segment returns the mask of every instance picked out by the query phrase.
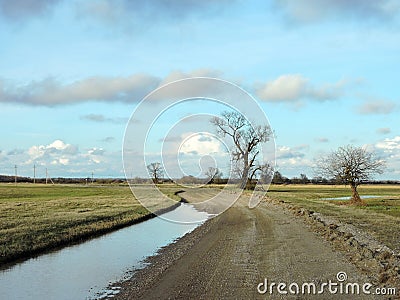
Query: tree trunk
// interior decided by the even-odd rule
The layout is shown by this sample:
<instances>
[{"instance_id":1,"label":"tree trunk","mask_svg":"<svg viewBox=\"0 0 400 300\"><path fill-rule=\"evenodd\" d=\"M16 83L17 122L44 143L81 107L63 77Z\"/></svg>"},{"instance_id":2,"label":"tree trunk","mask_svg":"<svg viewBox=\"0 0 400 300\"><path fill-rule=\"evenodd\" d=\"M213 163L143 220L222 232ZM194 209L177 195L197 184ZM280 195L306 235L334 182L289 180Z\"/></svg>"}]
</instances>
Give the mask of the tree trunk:
<instances>
[{"instance_id":1,"label":"tree trunk","mask_svg":"<svg viewBox=\"0 0 400 300\"><path fill-rule=\"evenodd\" d=\"M241 189L245 189L247 185L248 180L248 176L247 175L243 175L241 179L240 186Z\"/></svg>"},{"instance_id":2,"label":"tree trunk","mask_svg":"<svg viewBox=\"0 0 400 300\"><path fill-rule=\"evenodd\" d=\"M242 189L246 189L248 181L249 171L249 165L248 158L248 154L245 154L243 160L243 165L244 163L243 170L243 171L241 179L240 188Z\"/></svg>"},{"instance_id":3,"label":"tree trunk","mask_svg":"<svg viewBox=\"0 0 400 300\"><path fill-rule=\"evenodd\" d=\"M352 193L352 197L350 201L351 204L356 205L362 205L363 203L362 199L361 199L357 190L357 185L355 184L351 184Z\"/></svg>"}]
</instances>

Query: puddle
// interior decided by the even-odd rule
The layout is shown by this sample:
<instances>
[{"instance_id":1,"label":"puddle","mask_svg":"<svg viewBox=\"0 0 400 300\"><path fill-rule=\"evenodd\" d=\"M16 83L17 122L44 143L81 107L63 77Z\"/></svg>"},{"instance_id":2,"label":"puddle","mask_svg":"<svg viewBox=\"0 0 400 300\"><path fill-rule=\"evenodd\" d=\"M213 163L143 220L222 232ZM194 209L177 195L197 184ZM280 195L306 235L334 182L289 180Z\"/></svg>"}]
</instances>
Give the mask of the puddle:
<instances>
[{"instance_id":1,"label":"puddle","mask_svg":"<svg viewBox=\"0 0 400 300\"><path fill-rule=\"evenodd\" d=\"M194 224L182 224L169 222L159 218L154 218L119 230L74 246L66 247L61 250L30 259L5 270L0 270L0 294L2 299L95 299L109 297L119 292L119 288L108 288L110 284L131 276L129 270L141 268L145 266L142 262L146 257L153 255L162 247L167 245L196 228L208 218L208 214L194 209L191 205L182 203L179 207L162 215L168 218L177 220L181 215L185 219L191 219L199 222Z\"/></svg>"},{"instance_id":2,"label":"puddle","mask_svg":"<svg viewBox=\"0 0 400 300\"><path fill-rule=\"evenodd\" d=\"M326 198L322 198L318 200L350 200L351 198L351 196L347 196L346 197L342 197ZM363 199L378 198L382 197L384 196L370 195L360 195L361 199Z\"/></svg>"}]
</instances>

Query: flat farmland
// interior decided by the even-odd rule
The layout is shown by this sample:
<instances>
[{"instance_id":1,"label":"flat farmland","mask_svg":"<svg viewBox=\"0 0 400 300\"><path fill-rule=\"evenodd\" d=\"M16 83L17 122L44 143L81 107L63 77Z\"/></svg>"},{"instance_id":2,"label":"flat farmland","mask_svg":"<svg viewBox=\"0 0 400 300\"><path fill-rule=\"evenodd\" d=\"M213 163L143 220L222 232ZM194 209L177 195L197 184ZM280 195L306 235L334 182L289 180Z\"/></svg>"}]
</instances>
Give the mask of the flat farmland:
<instances>
[{"instance_id":1,"label":"flat farmland","mask_svg":"<svg viewBox=\"0 0 400 300\"><path fill-rule=\"evenodd\" d=\"M88 238L137 222L150 216L150 212L141 205L132 194L128 186L111 185L97 186L89 185L85 186L79 185L60 185L20 184L16 186L9 184L1 184L0 189L0 264L26 257L62 246L82 241ZM165 193L173 195L175 188L164 187Z\"/></svg>"},{"instance_id":2,"label":"flat farmland","mask_svg":"<svg viewBox=\"0 0 400 300\"><path fill-rule=\"evenodd\" d=\"M349 187L341 186L301 185L271 185L267 195L268 198L278 201L281 201L317 212L324 214L322 215L333 217L344 223L351 224L363 231L368 233L377 240L388 246L395 251L400 252L400 186L396 185L368 185L360 186L358 189L361 197L366 196L370 198L364 199L365 205L356 207L348 205L348 201L342 200L323 200L327 198L337 198L346 197L351 195L351 191Z\"/></svg>"},{"instance_id":3,"label":"flat farmland","mask_svg":"<svg viewBox=\"0 0 400 300\"><path fill-rule=\"evenodd\" d=\"M0 189L0 264L41 253L62 246L78 242L134 223L148 218L151 214L132 194L128 186L124 185L105 185L101 186L20 184L16 186L9 184L1 184ZM350 196L350 188L341 186L298 185L272 185L267 194L267 198L288 203L334 217L345 223L351 224L370 234L376 239L396 251L400 251L400 186L361 186L359 190L360 195L377 196L365 200L366 205L359 207L348 206L346 201L334 200L322 200L326 198L334 198ZM195 202L193 197L200 200L207 196L211 196L219 192L217 186L210 188L200 188L192 189L190 202ZM160 190L174 200L179 201L179 197L174 195L181 187L174 185L161 185ZM148 187L142 186L141 191L151 199L156 199ZM155 206L160 204L155 200Z\"/></svg>"}]
</instances>

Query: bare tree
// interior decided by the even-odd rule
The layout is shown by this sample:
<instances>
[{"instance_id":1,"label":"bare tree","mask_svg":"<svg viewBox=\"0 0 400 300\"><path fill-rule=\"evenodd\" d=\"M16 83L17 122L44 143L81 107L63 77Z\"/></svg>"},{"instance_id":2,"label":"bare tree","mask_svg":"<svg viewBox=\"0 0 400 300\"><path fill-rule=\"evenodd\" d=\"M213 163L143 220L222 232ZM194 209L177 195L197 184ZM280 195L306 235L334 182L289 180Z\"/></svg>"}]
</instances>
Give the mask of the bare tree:
<instances>
[{"instance_id":1,"label":"bare tree","mask_svg":"<svg viewBox=\"0 0 400 300\"><path fill-rule=\"evenodd\" d=\"M307 184L309 181L308 176L307 178L306 174L302 174L304 173L300 174L300 180L302 184Z\"/></svg>"},{"instance_id":2,"label":"bare tree","mask_svg":"<svg viewBox=\"0 0 400 300\"><path fill-rule=\"evenodd\" d=\"M147 167L148 170L150 175L151 176L154 183L157 184L160 182L160 178L162 178L163 174L163 168L161 164L162 163L156 162L152 163L150 163Z\"/></svg>"},{"instance_id":3,"label":"bare tree","mask_svg":"<svg viewBox=\"0 0 400 300\"><path fill-rule=\"evenodd\" d=\"M216 126L217 132L221 137L230 136L234 144L234 148L232 151L232 163L234 164L234 168L241 180L240 187L242 188L246 188L248 183L256 176L256 173L262 169L262 165L257 163L257 157L260 151L260 144L269 141L272 135L272 131L269 125L259 125L253 126L240 112L234 112L226 111L221 114L221 117L214 117L211 119L211 123Z\"/></svg>"},{"instance_id":4,"label":"bare tree","mask_svg":"<svg viewBox=\"0 0 400 300\"><path fill-rule=\"evenodd\" d=\"M272 180L274 173L274 169L270 164L266 163L264 164L259 166L258 171L259 169L259 176L262 183L270 183Z\"/></svg>"},{"instance_id":5,"label":"bare tree","mask_svg":"<svg viewBox=\"0 0 400 300\"><path fill-rule=\"evenodd\" d=\"M351 145L346 145L348 146L340 147L335 151L331 152L329 155L319 158L317 162L317 171L323 176L330 178L334 178L343 184L350 185L352 192L351 204L361 205L362 201L358 193L357 188L363 181L370 180L374 174L382 174L385 168L385 162L375 157L374 153L368 151L363 147L355 147Z\"/></svg>"},{"instance_id":6,"label":"bare tree","mask_svg":"<svg viewBox=\"0 0 400 300\"><path fill-rule=\"evenodd\" d=\"M210 183L210 184L215 182L215 179L220 179L222 177L223 173L217 168L213 167L209 167L205 174L206 175L208 179L208 183Z\"/></svg>"}]
</instances>

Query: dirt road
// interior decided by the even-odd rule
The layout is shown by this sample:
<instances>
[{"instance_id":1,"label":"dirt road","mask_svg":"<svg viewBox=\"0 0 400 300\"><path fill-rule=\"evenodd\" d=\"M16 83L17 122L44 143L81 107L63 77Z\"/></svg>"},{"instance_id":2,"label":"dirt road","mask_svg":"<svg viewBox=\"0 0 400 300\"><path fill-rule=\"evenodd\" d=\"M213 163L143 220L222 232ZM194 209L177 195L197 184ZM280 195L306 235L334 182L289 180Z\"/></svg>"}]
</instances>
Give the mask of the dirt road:
<instances>
[{"instance_id":1,"label":"dirt road","mask_svg":"<svg viewBox=\"0 0 400 300\"><path fill-rule=\"evenodd\" d=\"M123 284L123 289L117 298L122 299L305 299L314 298L310 295L291 295L287 286L288 295L279 294L275 285L272 296L269 290L263 295L258 292L257 286L267 278L269 284L283 282L287 284L296 283L301 287L303 283L314 283L319 290L322 283L337 282L336 275L340 272L345 272L349 278L344 283L352 282L362 284L371 281L363 275L339 253L334 252L329 244L307 229L303 222L278 206L264 202L254 209L247 208L248 199L240 199L234 206L221 215L207 222L190 234L162 250L161 254L151 259L151 266L141 271L131 280ZM375 299L364 295L331 295L327 286L324 292L319 298L328 299ZM265 289L263 284L260 289Z\"/></svg>"}]
</instances>

